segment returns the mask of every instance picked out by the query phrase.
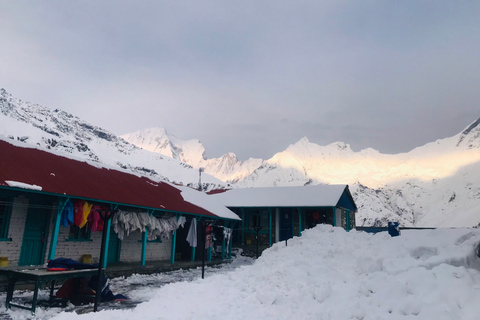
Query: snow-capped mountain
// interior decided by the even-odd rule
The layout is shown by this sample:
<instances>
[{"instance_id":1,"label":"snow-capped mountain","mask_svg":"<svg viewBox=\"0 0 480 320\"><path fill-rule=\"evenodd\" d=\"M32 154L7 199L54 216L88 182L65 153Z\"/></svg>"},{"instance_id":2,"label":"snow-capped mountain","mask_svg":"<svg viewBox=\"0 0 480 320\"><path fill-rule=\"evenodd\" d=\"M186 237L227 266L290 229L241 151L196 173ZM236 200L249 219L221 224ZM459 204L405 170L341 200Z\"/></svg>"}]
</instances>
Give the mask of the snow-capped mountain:
<instances>
[{"instance_id":1,"label":"snow-capped mountain","mask_svg":"<svg viewBox=\"0 0 480 320\"><path fill-rule=\"evenodd\" d=\"M149 128L120 136L130 143L146 150L159 153L173 158L188 164L197 169L203 167L206 173L214 176L221 180L230 183L236 182L248 176L263 163L263 159L255 159L251 158L243 162L238 160L234 153L228 153L219 158L207 159L205 149L203 145L198 139L184 140L175 137L175 136L168 134L166 130L162 128Z\"/></svg>"},{"instance_id":2,"label":"snow-capped mountain","mask_svg":"<svg viewBox=\"0 0 480 320\"><path fill-rule=\"evenodd\" d=\"M306 137L265 161L258 159L241 163L232 152L217 159L207 159L205 149L198 140L181 140L169 135L162 129L147 129L123 137L136 145L153 151L172 156L195 167L205 167L207 172L222 180L234 183L236 187L258 187L319 184L349 184L359 209L357 220L359 225L385 225L389 221L400 221L403 226L471 226L480 224L480 174L480 118L455 136L430 143L406 153L393 155L381 153L371 148L355 152L346 143L336 142L326 146L320 146L309 141Z\"/></svg>"},{"instance_id":3,"label":"snow-capped mountain","mask_svg":"<svg viewBox=\"0 0 480 320\"><path fill-rule=\"evenodd\" d=\"M403 226L473 226L480 225L480 162L480 118L460 133L452 137L436 141L417 148L407 153L392 155L382 154L372 149L366 149L359 152L353 152L348 144L337 142L324 147L311 143L305 138L269 159L248 177L237 184L242 187L255 187L316 184L323 183L331 184L340 183L349 184L358 207L357 225L384 225L389 221L400 221Z\"/></svg>"},{"instance_id":4,"label":"snow-capped mountain","mask_svg":"<svg viewBox=\"0 0 480 320\"><path fill-rule=\"evenodd\" d=\"M113 167L116 167L156 179L161 179L188 185L198 185L198 172L189 165L172 158L168 157L136 147L117 136L99 127L92 125L69 113L59 110L54 110L17 99L3 89L0 89L0 139L12 139L35 145L69 155L71 157L95 162ZM202 175L203 189L209 189L219 186L226 186L223 182L209 175Z\"/></svg>"}]
</instances>

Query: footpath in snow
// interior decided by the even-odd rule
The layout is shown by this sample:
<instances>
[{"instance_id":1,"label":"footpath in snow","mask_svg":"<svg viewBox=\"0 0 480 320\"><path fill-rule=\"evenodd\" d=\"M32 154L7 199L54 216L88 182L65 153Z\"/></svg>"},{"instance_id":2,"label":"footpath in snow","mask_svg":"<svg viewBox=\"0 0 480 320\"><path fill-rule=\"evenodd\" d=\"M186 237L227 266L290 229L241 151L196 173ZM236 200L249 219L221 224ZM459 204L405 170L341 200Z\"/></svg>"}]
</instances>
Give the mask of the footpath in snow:
<instances>
[{"instance_id":1,"label":"footpath in snow","mask_svg":"<svg viewBox=\"0 0 480 320\"><path fill-rule=\"evenodd\" d=\"M356 231L346 232L340 228L322 225L304 232L302 236L288 241L288 247L284 242L276 244L262 255L253 265L240 267L230 272L212 275L203 280L168 284L152 293L150 300L128 310L110 310L80 315L64 312L52 318L57 320L74 319L246 319L410 319L480 319L480 261L476 251L480 242L480 229L403 230L401 236L392 238L385 232L374 235Z\"/></svg>"}]
</instances>

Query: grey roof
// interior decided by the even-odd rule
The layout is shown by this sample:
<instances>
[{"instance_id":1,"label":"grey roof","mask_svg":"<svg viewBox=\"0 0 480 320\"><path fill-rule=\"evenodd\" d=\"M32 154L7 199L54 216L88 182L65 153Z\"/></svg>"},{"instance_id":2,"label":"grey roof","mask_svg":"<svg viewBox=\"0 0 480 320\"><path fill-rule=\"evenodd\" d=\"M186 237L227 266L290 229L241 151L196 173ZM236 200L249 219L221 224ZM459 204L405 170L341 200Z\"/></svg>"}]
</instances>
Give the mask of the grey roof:
<instances>
[{"instance_id":1,"label":"grey roof","mask_svg":"<svg viewBox=\"0 0 480 320\"><path fill-rule=\"evenodd\" d=\"M231 189L221 193L212 194L211 196L216 198L220 202L229 207L313 207L336 206L347 186L348 185L316 185L314 186L284 187L250 188L241 188Z\"/></svg>"}]
</instances>

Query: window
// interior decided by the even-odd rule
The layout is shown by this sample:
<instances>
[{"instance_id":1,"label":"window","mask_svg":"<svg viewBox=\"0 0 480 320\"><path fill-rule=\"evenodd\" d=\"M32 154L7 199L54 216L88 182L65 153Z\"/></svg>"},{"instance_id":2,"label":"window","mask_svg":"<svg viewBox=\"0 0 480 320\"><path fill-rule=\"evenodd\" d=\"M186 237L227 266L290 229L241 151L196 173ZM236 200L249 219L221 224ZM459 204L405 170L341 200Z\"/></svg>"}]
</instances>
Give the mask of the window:
<instances>
[{"instance_id":1,"label":"window","mask_svg":"<svg viewBox=\"0 0 480 320\"><path fill-rule=\"evenodd\" d=\"M0 240L8 240L8 233L10 220L11 212L11 204L9 199L5 198L0 198Z\"/></svg>"},{"instance_id":2,"label":"window","mask_svg":"<svg viewBox=\"0 0 480 320\"><path fill-rule=\"evenodd\" d=\"M252 229L256 227L263 227L263 231L264 230L268 229L268 221L269 215L268 211L255 210L250 216L249 214L249 223L248 225L250 229Z\"/></svg>"},{"instance_id":3,"label":"window","mask_svg":"<svg viewBox=\"0 0 480 320\"><path fill-rule=\"evenodd\" d=\"M91 230L89 229L87 225L86 225L82 228L77 227L79 226L71 225L70 228L69 236L68 240L71 241L90 241Z\"/></svg>"}]
</instances>

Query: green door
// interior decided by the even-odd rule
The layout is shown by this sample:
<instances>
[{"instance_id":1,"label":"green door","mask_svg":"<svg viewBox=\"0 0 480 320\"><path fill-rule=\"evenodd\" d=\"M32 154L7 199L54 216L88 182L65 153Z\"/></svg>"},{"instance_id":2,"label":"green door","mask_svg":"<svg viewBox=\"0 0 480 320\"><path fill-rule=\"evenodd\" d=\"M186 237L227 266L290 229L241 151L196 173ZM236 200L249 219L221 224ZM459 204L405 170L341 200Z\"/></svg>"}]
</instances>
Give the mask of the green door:
<instances>
[{"instance_id":1,"label":"green door","mask_svg":"<svg viewBox=\"0 0 480 320\"><path fill-rule=\"evenodd\" d=\"M108 247L107 263L115 263L120 261L120 252L121 242L116 233L114 231L112 226L110 229L110 235Z\"/></svg>"},{"instance_id":2,"label":"green door","mask_svg":"<svg viewBox=\"0 0 480 320\"><path fill-rule=\"evenodd\" d=\"M38 208L32 207L28 209L23 238L19 262L19 266L32 265L40 265L44 263L45 252L47 240L47 236L49 224L50 210L46 208Z\"/></svg>"}]
</instances>

